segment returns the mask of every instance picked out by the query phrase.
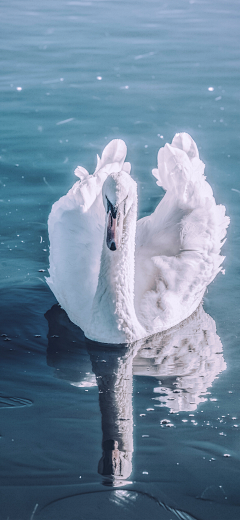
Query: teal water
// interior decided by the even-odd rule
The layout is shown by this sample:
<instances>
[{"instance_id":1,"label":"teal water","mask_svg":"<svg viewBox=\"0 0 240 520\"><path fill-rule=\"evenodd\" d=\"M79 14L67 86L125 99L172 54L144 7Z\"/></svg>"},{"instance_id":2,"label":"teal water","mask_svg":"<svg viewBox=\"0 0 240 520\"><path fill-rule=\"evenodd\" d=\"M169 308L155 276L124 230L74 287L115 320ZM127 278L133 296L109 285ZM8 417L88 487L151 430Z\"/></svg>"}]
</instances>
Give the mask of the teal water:
<instances>
[{"instance_id":1,"label":"teal water","mask_svg":"<svg viewBox=\"0 0 240 520\"><path fill-rule=\"evenodd\" d=\"M239 431L240 427L239 395L239 252L239 122L240 102L239 2L232 0L166 0L92 1L42 0L1 0L1 136L0 155L1 177L1 358L2 372L0 444L1 448L1 520L65 519L146 518L149 514L154 519L196 518L200 520L240 519ZM132 164L132 174L139 187L139 218L152 212L163 193L151 175L159 147L172 140L175 132L188 131L196 141L217 201L225 205L231 222L224 250L226 274L218 276L210 286L204 300L204 309L215 321L223 349L223 357L212 357L209 364L206 348L202 365L192 336L195 364L189 368L183 351L177 370L172 357L155 372L156 352L151 359L138 352L129 362L122 351L112 357L103 352L106 367L105 372L98 372L97 360L101 353L92 351L82 336L53 305L56 303L44 280L48 264L47 218L52 204L73 185L75 167L79 164L91 171L95 170L96 156L112 138L123 138L128 146L128 159ZM133 430L127 441L133 442L131 476L112 487L97 471L102 452L102 422L106 409L101 402L95 376L110 377L112 369L118 374L118 359L122 359L126 367L132 365L133 383L126 392ZM111 413L117 415L117 409L112 405ZM132 410L129 395L133 391Z\"/></svg>"}]
</instances>

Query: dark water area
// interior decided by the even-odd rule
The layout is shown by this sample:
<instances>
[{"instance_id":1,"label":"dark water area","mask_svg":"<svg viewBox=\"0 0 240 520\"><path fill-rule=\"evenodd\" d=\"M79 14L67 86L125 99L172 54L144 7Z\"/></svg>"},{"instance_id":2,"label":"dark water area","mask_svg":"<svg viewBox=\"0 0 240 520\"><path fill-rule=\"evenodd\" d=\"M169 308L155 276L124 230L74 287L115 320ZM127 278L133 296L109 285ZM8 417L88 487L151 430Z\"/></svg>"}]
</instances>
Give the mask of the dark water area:
<instances>
[{"instance_id":1,"label":"dark water area","mask_svg":"<svg viewBox=\"0 0 240 520\"><path fill-rule=\"evenodd\" d=\"M240 80L239 3L234 0L188 0L73 1L1 0L1 143L0 147L1 261L1 320L0 329L1 375L0 405L1 491L0 520L78 520L108 518L131 519L238 520L240 516L240 444L239 259L240 255L239 196ZM139 218L152 212L163 194L150 172L156 166L157 150L181 131L188 132L196 142L217 202L224 204L231 221L223 251L225 276L219 274L205 294L204 306L180 326L133 346L108 348L87 341L81 331L69 321L45 283L49 250L47 220L52 204L70 188L75 180L73 172L78 163L93 172L97 156L111 139L120 138L126 141L133 178L138 182ZM105 441L113 431L117 443L112 447ZM109 467L115 463L115 478L108 478Z\"/></svg>"}]
</instances>

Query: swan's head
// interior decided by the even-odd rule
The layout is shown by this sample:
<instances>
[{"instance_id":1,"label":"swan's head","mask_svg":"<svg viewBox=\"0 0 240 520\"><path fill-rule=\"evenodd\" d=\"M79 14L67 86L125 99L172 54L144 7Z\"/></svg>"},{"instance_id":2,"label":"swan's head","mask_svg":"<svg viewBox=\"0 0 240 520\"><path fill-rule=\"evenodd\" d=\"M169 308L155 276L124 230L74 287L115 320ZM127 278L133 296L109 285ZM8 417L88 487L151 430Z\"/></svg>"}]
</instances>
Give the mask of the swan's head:
<instances>
[{"instance_id":1,"label":"swan's head","mask_svg":"<svg viewBox=\"0 0 240 520\"><path fill-rule=\"evenodd\" d=\"M108 248L112 251L114 251L120 247L122 238L124 220L126 217L131 207L137 200L137 194L136 183L127 172L123 171L116 173L111 173L104 182L102 191L103 201L107 216L107 224L106 241Z\"/></svg>"}]
</instances>

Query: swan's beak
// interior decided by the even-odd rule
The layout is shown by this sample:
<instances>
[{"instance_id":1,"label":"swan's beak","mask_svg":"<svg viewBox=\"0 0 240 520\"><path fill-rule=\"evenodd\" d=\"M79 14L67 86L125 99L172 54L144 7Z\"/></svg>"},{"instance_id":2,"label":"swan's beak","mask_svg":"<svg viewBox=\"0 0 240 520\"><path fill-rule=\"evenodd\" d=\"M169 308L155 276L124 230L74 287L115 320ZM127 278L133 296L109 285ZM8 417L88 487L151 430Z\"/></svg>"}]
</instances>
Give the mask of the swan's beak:
<instances>
[{"instance_id":1,"label":"swan's beak","mask_svg":"<svg viewBox=\"0 0 240 520\"><path fill-rule=\"evenodd\" d=\"M117 213L114 219L111 210L108 213L107 218L107 236L106 240L107 246L111 251L115 251L119 246L119 240L117 227Z\"/></svg>"}]
</instances>

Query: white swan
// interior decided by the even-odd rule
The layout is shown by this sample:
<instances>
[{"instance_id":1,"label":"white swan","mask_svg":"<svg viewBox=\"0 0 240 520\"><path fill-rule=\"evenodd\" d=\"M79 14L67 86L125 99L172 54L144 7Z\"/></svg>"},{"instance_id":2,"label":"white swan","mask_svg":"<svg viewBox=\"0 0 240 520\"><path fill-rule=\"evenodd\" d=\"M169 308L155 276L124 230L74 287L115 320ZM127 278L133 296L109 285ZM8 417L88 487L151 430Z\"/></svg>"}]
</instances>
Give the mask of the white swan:
<instances>
[{"instance_id":1,"label":"white swan","mask_svg":"<svg viewBox=\"0 0 240 520\"><path fill-rule=\"evenodd\" d=\"M211 188L204 178L204 165L199 158L196 144L188 134L182 133L175 136L171 145L167 144L158 152L158 168L152 171L158 182L167 192L153 213L137 222L137 185L130 175L130 164L125 162L127 149L123 140L113 140L105 148L93 176L79 166L74 173L80 178L67 194L54 204L48 220L50 244L50 277L45 280L70 319L82 329L87 337L93 340L106 343L120 343L131 342L174 326L192 314L198 306L208 285L220 270L223 259L220 251L229 221L224 206L216 205Z\"/></svg>"}]
</instances>

